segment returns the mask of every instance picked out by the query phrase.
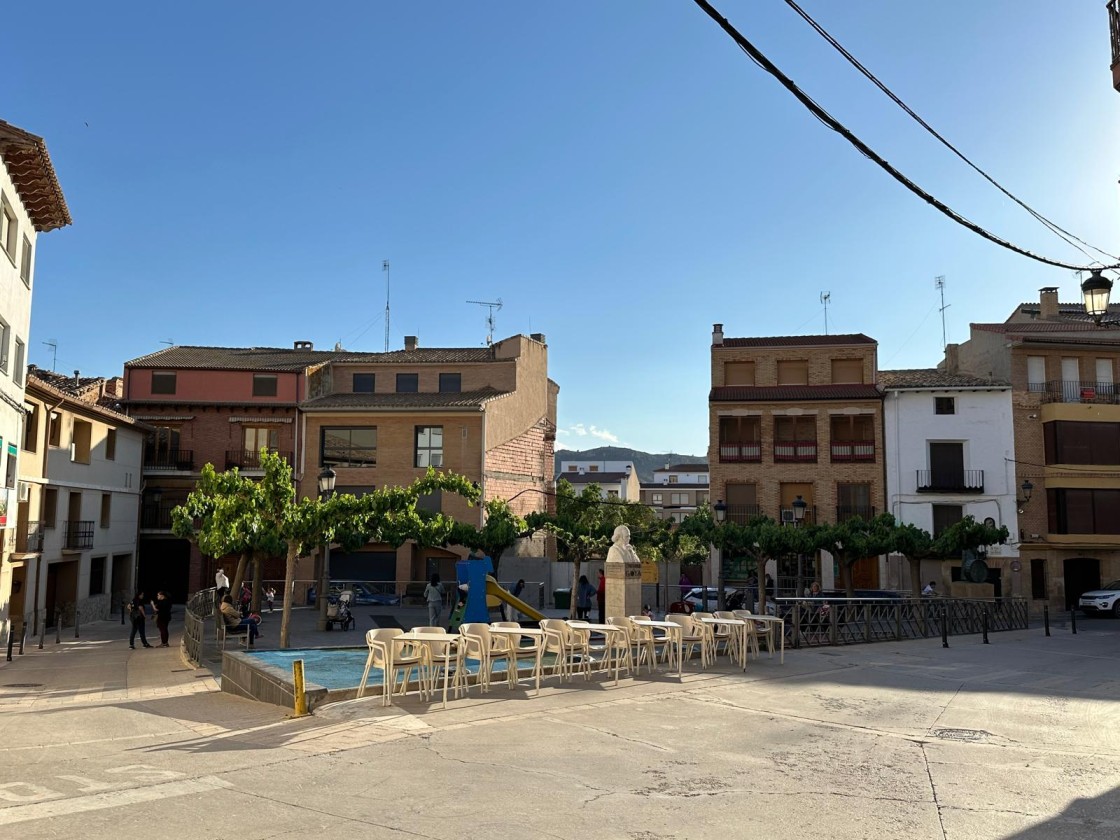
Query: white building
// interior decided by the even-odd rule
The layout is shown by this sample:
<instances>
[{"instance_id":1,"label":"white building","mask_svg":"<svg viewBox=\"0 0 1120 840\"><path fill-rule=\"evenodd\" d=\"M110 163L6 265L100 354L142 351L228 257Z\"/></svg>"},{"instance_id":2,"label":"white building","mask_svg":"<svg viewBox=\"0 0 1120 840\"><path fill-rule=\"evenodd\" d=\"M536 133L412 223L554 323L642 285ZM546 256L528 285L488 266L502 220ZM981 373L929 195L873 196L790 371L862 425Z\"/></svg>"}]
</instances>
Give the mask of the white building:
<instances>
[{"instance_id":1,"label":"white building","mask_svg":"<svg viewBox=\"0 0 1120 840\"><path fill-rule=\"evenodd\" d=\"M654 470L653 481L641 484L641 501L653 509L660 518L672 519L679 523L702 503L709 502L709 472L707 463L669 465Z\"/></svg>"},{"instance_id":2,"label":"white building","mask_svg":"<svg viewBox=\"0 0 1120 840\"><path fill-rule=\"evenodd\" d=\"M563 460L560 465L560 470L556 476L556 480L565 479L575 486L577 493L590 483L599 484L603 498L618 498L625 501L640 501L640 485L635 464L631 461L583 460Z\"/></svg>"},{"instance_id":3,"label":"white building","mask_svg":"<svg viewBox=\"0 0 1120 840\"><path fill-rule=\"evenodd\" d=\"M11 554L16 517L18 464L25 419L24 395L37 234L71 224L69 213L43 139L0 120L0 456L0 525L4 534L0 555L0 631L7 631L14 575L17 568Z\"/></svg>"},{"instance_id":4,"label":"white building","mask_svg":"<svg viewBox=\"0 0 1120 840\"><path fill-rule=\"evenodd\" d=\"M105 405L120 397L120 379L66 377L33 370L28 377L25 401L28 410L20 460L19 503L12 543L13 582L12 621L26 622L32 636L43 626L53 626L59 617L68 626L78 612L82 623L106 618L118 610L121 600L134 594L144 437L151 428Z\"/></svg>"},{"instance_id":5,"label":"white building","mask_svg":"<svg viewBox=\"0 0 1120 840\"><path fill-rule=\"evenodd\" d=\"M992 547L991 556L1018 557L1017 494L1010 384L932 369L880 371L879 382L886 395L883 405L888 509L898 521L916 525L935 535L967 515L996 526L1006 526L1012 534L1008 545ZM900 557L888 558L884 578L891 588L910 589L907 564ZM922 569L923 580L937 580L947 593L951 581L944 576L955 574L960 564L931 561ZM998 565L990 564L990 580L996 587L996 594L1011 595L1010 582L1001 581Z\"/></svg>"}]
</instances>

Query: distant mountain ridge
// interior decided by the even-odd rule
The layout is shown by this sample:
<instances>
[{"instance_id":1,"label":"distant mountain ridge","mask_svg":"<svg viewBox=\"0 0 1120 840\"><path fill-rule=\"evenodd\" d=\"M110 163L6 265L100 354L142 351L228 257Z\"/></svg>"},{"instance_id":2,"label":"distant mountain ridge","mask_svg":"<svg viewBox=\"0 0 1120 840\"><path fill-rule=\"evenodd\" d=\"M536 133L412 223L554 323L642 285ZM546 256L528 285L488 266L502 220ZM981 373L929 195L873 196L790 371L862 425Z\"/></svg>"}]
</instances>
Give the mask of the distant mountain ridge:
<instances>
[{"instance_id":1,"label":"distant mountain ridge","mask_svg":"<svg viewBox=\"0 0 1120 840\"><path fill-rule=\"evenodd\" d=\"M697 456L672 453L649 453L624 447L605 446L587 450L579 451L562 449L555 452L555 468L558 477L560 473L560 465L563 460L633 461L639 477L641 483L652 483L654 470L663 468L668 465L685 464L707 464L707 456Z\"/></svg>"}]
</instances>

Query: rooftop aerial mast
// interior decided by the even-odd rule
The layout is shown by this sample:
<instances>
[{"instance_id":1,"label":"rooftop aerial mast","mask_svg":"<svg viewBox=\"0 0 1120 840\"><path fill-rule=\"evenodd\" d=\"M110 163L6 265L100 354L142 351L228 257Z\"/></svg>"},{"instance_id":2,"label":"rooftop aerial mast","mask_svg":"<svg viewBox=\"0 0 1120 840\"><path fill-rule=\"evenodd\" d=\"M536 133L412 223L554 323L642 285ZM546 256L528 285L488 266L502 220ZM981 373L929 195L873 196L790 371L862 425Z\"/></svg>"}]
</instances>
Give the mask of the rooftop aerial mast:
<instances>
[{"instance_id":1,"label":"rooftop aerial mast","mask_svg":"<svg viewBox=\"0 0 1120 840\"><path fill-rule=\"evenodd\" d=\"M503 304L500 298L495 302L488 302L472 300L468 300L467 303L488 307L486 345L491 346L493 342L494 322L494 313L502 308Z\"/></svg>"}]
</instances>

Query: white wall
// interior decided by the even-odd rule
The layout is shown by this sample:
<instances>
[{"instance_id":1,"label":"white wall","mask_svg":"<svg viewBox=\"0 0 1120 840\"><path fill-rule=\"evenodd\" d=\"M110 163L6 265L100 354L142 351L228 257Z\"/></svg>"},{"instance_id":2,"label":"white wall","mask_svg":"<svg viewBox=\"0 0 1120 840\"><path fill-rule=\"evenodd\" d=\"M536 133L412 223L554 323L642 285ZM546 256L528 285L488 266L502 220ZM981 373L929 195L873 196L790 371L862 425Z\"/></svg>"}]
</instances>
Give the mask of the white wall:
<instances>
[{"instance_id":1,"label":"white wall","mask_svg":"<svg viewBox=\"0 0 1120 840\"><path fill-rule=\"evenodd\" d=\"M979 521L991 516L997 526L1006 526L1011 535L1008 545L994 547L991 556L1017 556L1018 533L1011 392L1009 388L1000 390L982 389L888 390L884 404L888 510L900 521L914 524L932 533L932 504L961 504L965 515L971 515ZM929 441L963 441L965 470L984 470L984 492L979 494L947 494L917 493L917 471L929 469ZM954 397L956 413L949 415L934 414L934 399L938 396Z\"/></svg>"}]
</instances>

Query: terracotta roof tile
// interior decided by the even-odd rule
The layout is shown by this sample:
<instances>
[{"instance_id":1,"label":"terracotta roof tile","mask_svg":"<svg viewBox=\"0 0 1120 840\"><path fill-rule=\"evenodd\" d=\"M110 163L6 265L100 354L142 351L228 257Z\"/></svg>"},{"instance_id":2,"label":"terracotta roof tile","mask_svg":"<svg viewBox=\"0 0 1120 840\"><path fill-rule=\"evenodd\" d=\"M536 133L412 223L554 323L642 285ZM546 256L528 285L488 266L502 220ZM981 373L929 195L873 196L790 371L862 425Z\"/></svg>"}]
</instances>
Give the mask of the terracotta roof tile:
<instances>
[{"instance_id":1,"label":"terracotta roof tile","mask_svg":"<svg viewBox=\"0 0 1120 840\"><path fill-rule=\"evenodd\" d=\"M876 345L876 340L862 334L816 335L761 337L725 338L722 347L790 347L865 344Z\"/></svg>"},{"instance_id":2,"label":"terracotta roof tile","mask_svg":"<svg viewBox=\"0 0 1120 840\"><path fill-rule=\"evenodd\" d=\"M1002 381L995 381L960 373L952 373L932 368L907 369L878 372L879 387L886 390L897 389L922 389L985 388L1011 388L1010 383Z\"/></svg>"},{"instance_id":3,"label":"terracotta roof tile","mask_svg":"<svg viewBox=\"0 0 1120 840\"><path fill-rule=\"evenodd\" d=\"M72 223L67 205L43 139L0 119L0 154L27 213L37 231L44 232L63 227Z\"/></svg>"},{"instance_id":4,"label":"terracotta roof tile","mask_svg":"<svg viewBox=\"0 0 1120 840\"><path fill-rule=\"evenodd\" d=\"M127 362L126 367L141 368L248 370L273 370L296 371L328 362L369 365L376 364L438 364L492 361L494 357L491 348L419 348L412 350L391 351L387 353L334 350L329 351L298 348L240 348L197 346L181 346L168 348Z\"/></svg>"},{"instance_id":5,"label":"terracotta roof tile","mask_svg":"<svg viewBox=\"0 0 1120 840\"><path fill-rule=\"evenodd\" d=\"M830 385L792 385L752 387L748 386L726 386L711 388L709 402L767 402L800 401L857 400L882 399L883 393L874 385L860 384Z\"/></svg>"}]
</instances>

